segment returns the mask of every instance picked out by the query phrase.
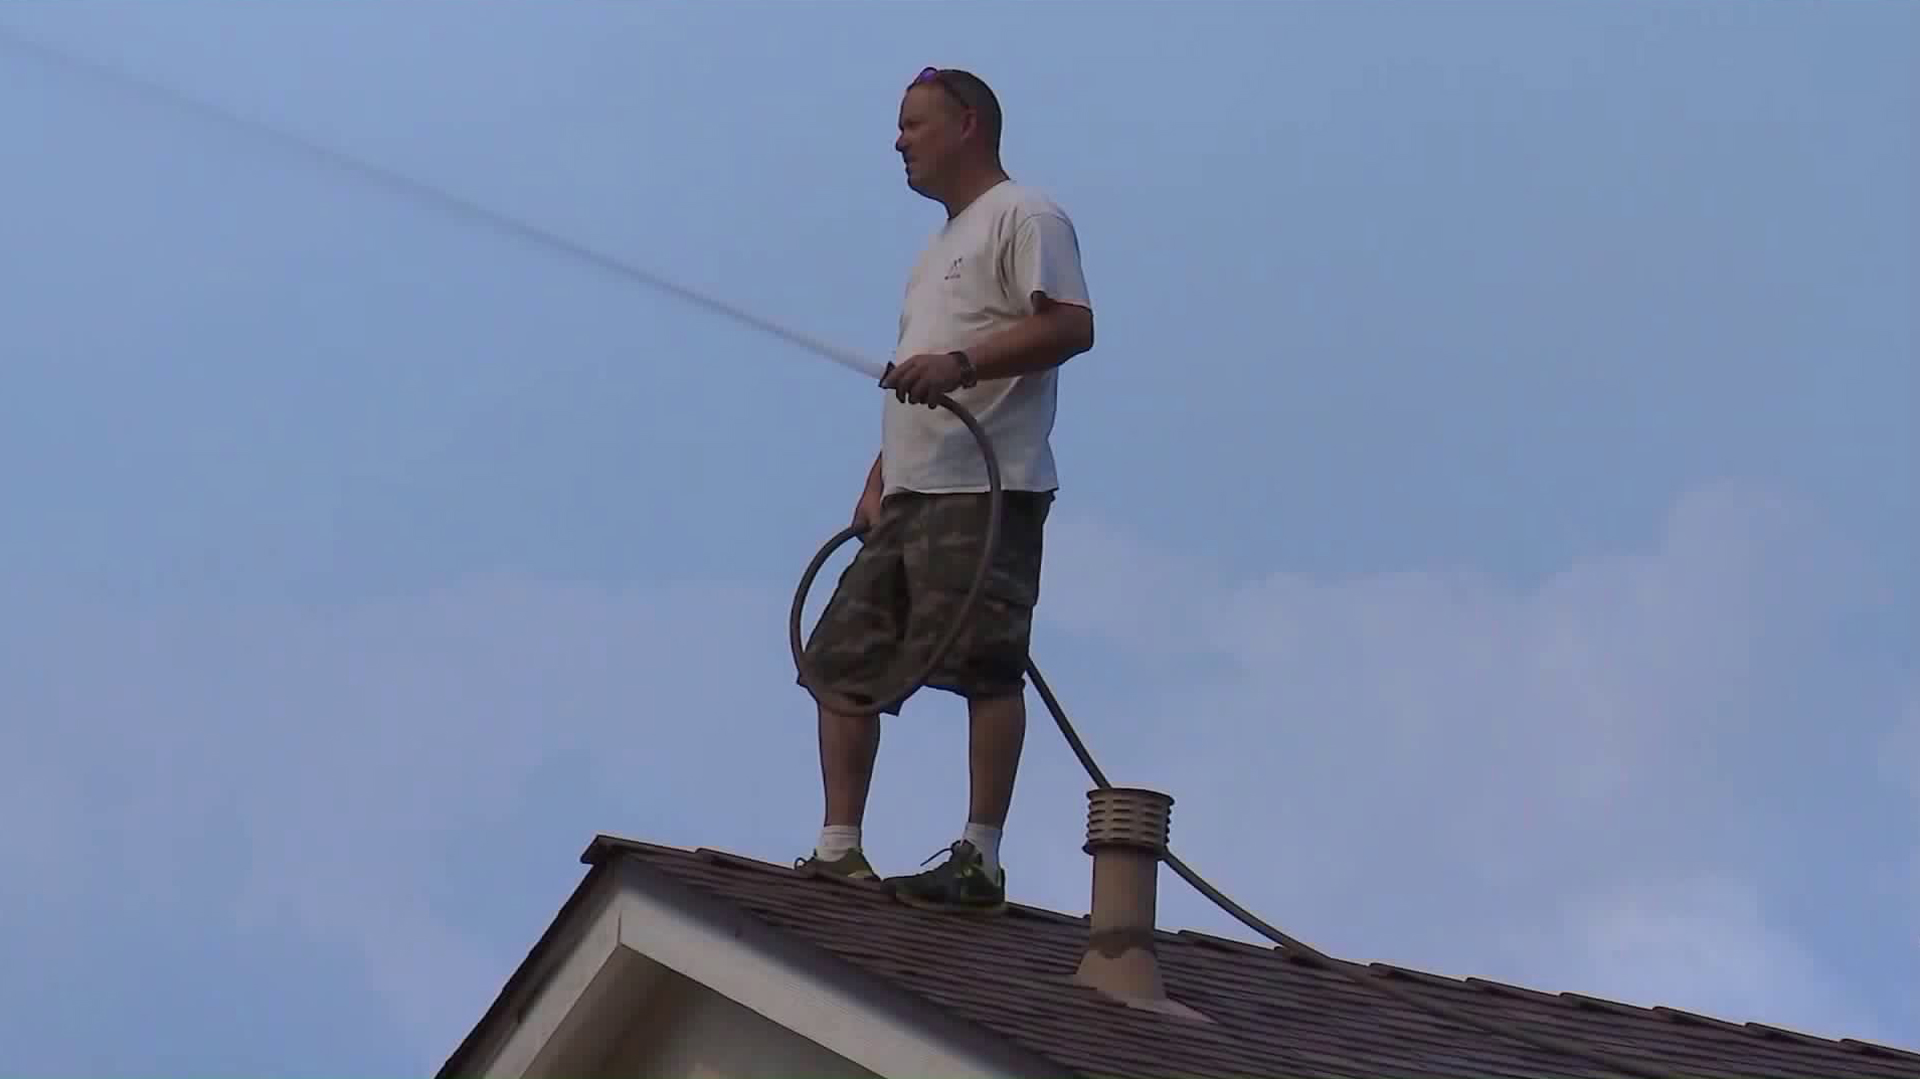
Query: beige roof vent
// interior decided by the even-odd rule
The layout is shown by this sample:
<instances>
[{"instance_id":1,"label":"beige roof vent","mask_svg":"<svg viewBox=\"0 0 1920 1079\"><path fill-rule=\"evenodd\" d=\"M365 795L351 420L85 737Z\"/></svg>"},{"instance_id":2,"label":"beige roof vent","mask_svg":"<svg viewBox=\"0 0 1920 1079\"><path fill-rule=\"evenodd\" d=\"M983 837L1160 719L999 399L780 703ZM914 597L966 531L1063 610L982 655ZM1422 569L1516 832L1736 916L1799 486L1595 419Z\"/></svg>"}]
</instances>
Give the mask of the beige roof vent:
<instances>
[{"instance_id":1,"label":"beige roof vent","mask_svg":"<svg viewBox=\"0 0 1920 1079\"><path fill-rule=\"evenodd\" d=\"M1199 1019L1204 1017L1167 997L1155 949L1158 868L1168 840L1171 796L1139 788L1105 788L1090 791L1087 839L1083 849L1094 858L1089 942L1073 979L1134 1007Z\"/></svg>"}]
</instances>

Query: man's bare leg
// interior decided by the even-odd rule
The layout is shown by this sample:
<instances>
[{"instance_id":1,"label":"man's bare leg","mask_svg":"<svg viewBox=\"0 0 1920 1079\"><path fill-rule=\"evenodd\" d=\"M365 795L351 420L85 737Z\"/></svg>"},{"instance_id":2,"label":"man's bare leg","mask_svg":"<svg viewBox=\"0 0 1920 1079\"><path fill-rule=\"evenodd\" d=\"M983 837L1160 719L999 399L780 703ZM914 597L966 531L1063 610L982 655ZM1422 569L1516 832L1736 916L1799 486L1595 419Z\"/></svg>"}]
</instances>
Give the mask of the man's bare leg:
<instances>
[{"instance_id":1,"label":"man's bare leg","mask_svg":"<svg viewBox=\"0 0 1920 1079\"><path fill-rule=\"evenodd\" d=\"M861 828L879 742L880 724L878 716L846 716L819 707L819 744L826 817L809 864L821 871L862 879L875 876L863 853Z\"/></svg>"},{"instance_id":2,"label":"man's bare leg","mask_svg":"<svg viewBox=\"0 0 1920 1079\"><path fill-rule=\"evenodd\" d=\"M819 710L819 744L825 803L824 826L860 828L868 799L880 737L879 716L850 716L838 714L823 707Z\"/></svg>"},{"instance_id":3,"label":"man's bare leg","mask_svg":"<svg viewBox=\"0 0 1920 1079\"><path fill-rule=\"evenodd\" d=\"M970 797L969 822L1002 829L1008 816L1024 741L1026 718L1024 694L1016 693L1008 696L970 701Z\"/></svg>"},{"instance_id":4,"label":"man's bare leg","mask_svg":"<svg viewBox=\"0 0 1920 1079\"><path fill-rule=\"evenodd\" d=\"M998 871L1000 837L1009 812L1025 736L1026 718L1024 692L1017 692L1008 696L970 701L970 803L967 826L963 837L981 852L988 871Z\"/></svg>"}]
</instances>

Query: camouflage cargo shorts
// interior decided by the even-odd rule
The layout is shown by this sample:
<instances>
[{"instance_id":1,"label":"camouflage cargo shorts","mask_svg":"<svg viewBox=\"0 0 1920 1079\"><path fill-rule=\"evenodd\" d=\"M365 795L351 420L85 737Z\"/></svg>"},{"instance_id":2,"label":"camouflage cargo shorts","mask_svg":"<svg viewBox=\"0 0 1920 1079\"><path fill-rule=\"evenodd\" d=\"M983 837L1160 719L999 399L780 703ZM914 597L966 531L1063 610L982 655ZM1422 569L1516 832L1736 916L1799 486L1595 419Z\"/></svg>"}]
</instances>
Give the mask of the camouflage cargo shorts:
<instances>
[{"instance_id":1,"label":"camouflage cargo shorts","mask_svg":"<svg viewBox=\"0 0 1920 1079\"><path fill-rule=\"evenodd\" d=\"M902 492L888 497L855 558L842 575L804 650L807 667L828 689L867 705L897 688L922 665L950 627L971 584L985 536L989 496L975 493L929 494ZM1038 601L1044 525L1054 497L1053 492L1005 491L999 549L969 623L925 684L972 700L1023 692L1034 607Z\"/></svg>"}]
</instances>

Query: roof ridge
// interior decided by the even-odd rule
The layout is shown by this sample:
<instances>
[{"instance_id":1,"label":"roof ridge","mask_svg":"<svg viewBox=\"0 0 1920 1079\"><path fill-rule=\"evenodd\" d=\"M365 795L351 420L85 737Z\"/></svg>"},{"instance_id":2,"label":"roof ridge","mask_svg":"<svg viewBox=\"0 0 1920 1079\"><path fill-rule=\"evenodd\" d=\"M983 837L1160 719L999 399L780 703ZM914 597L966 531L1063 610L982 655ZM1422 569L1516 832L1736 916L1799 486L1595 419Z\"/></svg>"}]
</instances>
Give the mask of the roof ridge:
<instances>
[{"instance_id":1,"label":"roof ridge","mask_svg":"<svg viewBox=\"0 0 1920 1079\"><path fill-rule=\"evenodd\" d=\"M1555 993L1503 981L1475 976L1466 976L1462 980L1468 986L1479 991L1497 996L1509 996L1524 999L1533 999L1545 1004L1559 1003L1559 997Z\"/></svg>"},{"instance_id":2,"label":"roof ridge","mask_svg":"<svg viewBox=\"0 0 1920 1079\"><path fill-rule=\"evenodd\" d=\"M1758 1021L1747 1021L1742 1024L1743 1028L1752 1035L1772 1040L1785 1040L1800 1044L1825 1046L1835 1044L1835 1039L1826 1038Z\"/></svg>"},{"instance_id":3,"label":"roof ridge","mask_svg":"<svg viewBox=\"0 0 1920 1079\"><path fill-rule=\"evenodd\" d=\"M1699 1026L1720 1029L1730 1033L1743 1032L1742 1025L1698 1012L1666 1005L1656 1005L1649 1008L1651 1012L1678 1024Z\"/></svg>"},{"instance_id":4,"label":"roof ridge","mask_svg":"<svg viewBox=\"0 0 1920 1079\"><path fill-rule=\"evenodd\" d=\"M1469 989L1463 979L1383 961L1371 961L1363 964L1371 971L1378 975L1390 977L1399 977L1425 984L1451 989Z\"/></svg>"},{"instance_id":5,"label":"roof ridge","mask_svg":"<svg viewBox=\"0 0 1920 1079\"><path fill-rule=\"evenodd\" d=\"M1841 1037L1834 1042L1851 1052L1874 1056L1884 1056L1895 1059L1912 1061L1920 1063L1920 1052L1905 1049L1884 1043L1868 1041L1851 1037Z\"/></svg>"},{"instance_id":6,"label":"roof ridge","mask_svg":"<svg viewBox=\"0 0 1920 1079\"><path fill-rule=\"evenodd\" d=\"M1854 1037L1826 1037L1758 1021L1736 1022L1668 1005L1638 1005L1577 991L1549 991L1475 975L1457 977L1385 961L1363 962L1276 945L1255 943L1198 929L1155 929L1154 937L1162 943L1246 958L1270 956L1318 971L1338 967L1363 970L1377 977L1402 980L1439 989L1448 989L1645 1021L1655 1020L1740 1035L1755 1042L1902 1062L1920 1062L1920 1052ZM816 876L785 865L711 846L676 846L599 834L580 859L590 865L621 854L680 862L701 862L767 877L803 882ZM1037 905L1013 902L1008 905L1007 915L1020 922L1080 927L1090 924L1089 915L1076 915ZM885 887L878 881L844 881L867 890Z\"/></svg>"},{"instance_id":7,"label":"roof ridge","mask_svg":"<svg viewBox=\"0 0 1920 1079\"><path fill-rule=\"evenodd\" d=\"M1920 1061L1920 1052L1850 1037L1826 1037L1759 1021L1736 1022L1664 1005L1642 1006L1577 991L1551 992L1475 976L1458 979L1377 960L1367 965L1374 970L1426 984L1450 987L1463 986L1492 994L1510 996L1635 1018L1660 1018L1673 1023L1713 1028L1755 1039L1787 1042L1811 1048L1834 1049L1872 1056L1883 1055L1893 1059Z\"/></svg>"},{"instance_id":8,"label":"roof ridge","mask_svg":"<svg viewBox=\"0 0 1920 1079\"><path fill-rule=\"evenodd\" d=\"M609 854L633 852L674 854L683 856L696 854L703 848L675 846L633 839L607 833L597 833L582 852L579 860L585 864L596 864Z\"/></svg>"},{"instance_id":9,"label":"roof ridge","mask_svg":"<svg viewBox=\"0 0 1920 1079\"><path fill-rule=\"evenodd\" d=\"M1176 942L1189 943L1199 947L1250 955L1263 955L1272 950L1271 946L1252 943L1193 929L1180 929L1171 933Z\"/></svg>"},{"instance_id":10,"label":"roof ridge","mask_svg":"<svg viewBox=\"0 0 1920 1079\"><path fill-rule=\"evenodd\" d=\"M1671 1023L1704 1027L1763 1040L1784 1041L1807 1047L1845 1050L1850 1052L1920 1061L1920 1053L1885 1044L1849 1037L1827 1037L1759 1021L1733 1021L1667 1005L1639 1005L1576 991L1547 992L1470 976L1464 980L1476 988L1499 994L1520 996L1624 1016L1661 1019Z\"/></svg>"},{"instance_id":11,"label":"roof ridge","mask_svg":"<svg viewBox=\"0 0 1920 1079\"><path fill-rule=\"evenodd\" d=\"M1574 1007L1607 1012L1612 1014L1629 1015L1639 1017L1651 1017L1650 1008L1570 990L1557 992L1554 996L1561 1001Z\"/></svg>"}]
</instances>

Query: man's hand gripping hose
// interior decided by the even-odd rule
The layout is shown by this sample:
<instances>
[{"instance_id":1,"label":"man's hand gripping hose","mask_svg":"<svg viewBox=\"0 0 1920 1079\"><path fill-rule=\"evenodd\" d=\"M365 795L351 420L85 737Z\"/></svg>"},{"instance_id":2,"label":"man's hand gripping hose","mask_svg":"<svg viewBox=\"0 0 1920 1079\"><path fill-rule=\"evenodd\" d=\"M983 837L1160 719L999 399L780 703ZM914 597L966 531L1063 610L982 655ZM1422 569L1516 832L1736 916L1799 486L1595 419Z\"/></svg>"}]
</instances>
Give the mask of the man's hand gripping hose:
<instances>
[{"instance_id":1,"label":"man's hand gripping hose","mask_svg":"<svg viewBox=\"0 0 1920 1079\"><path fill-rule=\"evenodd\" d=\"M999 463L990 439L970 412L943 393L930 404L948 410L964 424L979 445L989 479L988 519L981 553L968 590L954 620L911 677L902 679L896 690L883 699L859 705L809 673L804 652L802 622L804 606L818 572L836 550L866 530L853 524L828 539L802 574L790 611L789 641L796 670L811 695L823 708L845 715L872 715L898 707L924 684L973 616L999 540L1003 496ZM1503 1026L1487 1018L1410 991L1387 970L1333 958L1288 935L1243 908L1163 846L1160 859L1199 893L1249 928L1295 954L1436 1017L1546 1051L1573 1057L1640 1079L1673 1079L1658 1070L1559 1037ZM1110 785L1029 654L1026 673L1073 752L1096 786L1106 790Z\"/></svg>"}]
</instances>

